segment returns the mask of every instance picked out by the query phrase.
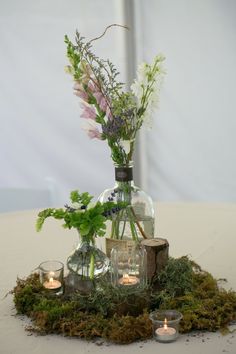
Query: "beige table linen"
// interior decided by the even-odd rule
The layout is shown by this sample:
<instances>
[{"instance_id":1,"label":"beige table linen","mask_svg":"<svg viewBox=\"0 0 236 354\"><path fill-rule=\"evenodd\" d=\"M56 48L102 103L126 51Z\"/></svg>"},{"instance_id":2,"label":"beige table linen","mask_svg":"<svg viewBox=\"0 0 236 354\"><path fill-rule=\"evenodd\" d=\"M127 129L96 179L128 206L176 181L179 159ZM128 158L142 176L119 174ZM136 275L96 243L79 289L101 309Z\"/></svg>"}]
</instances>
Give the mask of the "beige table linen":
<instances>
[{"instance_id":1,"label":"beige table linen","mask_svg":"<svg viewBox=\"0 0 236 354\"><path fill-rule=\"evenodd\" d=\"M76 232L65 230L60 226L60 222L52 219L48 219L42 232L36 234L35 227L35 222L37 215L37 210L0 214L0 354L25 354L98 353L110 353L137 354L141 353L196 354L212 354L227 353L236 354L236 332L223 337L220 333L202 333L186 335L182 335L175 343L161 344L151 340L121 346L104 342L102 345L74 338L65 338L56 335L44 336L36 336L25 331L25 327L28 322L26 318L16 317L12 295L3 298L5 294L14 287L17 276L22 277L26 276L38 266L40 262L50 259L61 260L64 264L68 255L76 244L78 236ZM216 278L228 278L227 288L236 288L236 204L169 203L156 203L156 236L167 238L170 244L170 255L176 257L184 255L189 255L204 268L210 271ZM100 246L103 247L103 239L100 239ZM230 329L236 329L235 325Z\"/></svg>"}]
</instances>

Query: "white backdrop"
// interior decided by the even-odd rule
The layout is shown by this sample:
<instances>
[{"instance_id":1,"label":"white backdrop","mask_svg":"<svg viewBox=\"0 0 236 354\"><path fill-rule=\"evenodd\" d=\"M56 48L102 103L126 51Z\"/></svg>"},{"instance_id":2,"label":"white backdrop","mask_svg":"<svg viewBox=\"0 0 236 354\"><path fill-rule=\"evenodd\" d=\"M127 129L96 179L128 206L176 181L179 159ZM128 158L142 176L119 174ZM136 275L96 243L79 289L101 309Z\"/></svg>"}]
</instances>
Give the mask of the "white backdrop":
<instances>
[{"instance_id":1,"label":"white backdrop","mask_svg":"<svg viewBox=\"0 0 236 354\"><path fill-rule=\"evenodd\" d=\"M142 25L139 35L141 49L140 56L149 61L159 49L166 55L166 65L167 73L161 96L160 109L154 117L153 128L147 135L146 144L147 167L144 172L149 171L144 176L145 186L154 199L166 201L183 200L236 202L236 92L235 88L236 78L236 0L151 0L140 2L139 15L139 21Z\"/></svg>"},{"instance_id":2,"label":"white backdrop","mask_svg":"<svg viewBox=\"0 0 236 354\"><path fill-rule=\"evenodd\" d=\"M105 188L110 187L114 184L113 167L110 157L110 153L105 143L97 140L90 140L81 128L83 121L80 117L79 99L73 95L73 83L71 77L64 72L64 66L68 65L64 35L68 34L70 38L74 39L76 28L88 39L96 37L102 33L108 24L120 22L120 12L116 1L104 0L99 1L77 0L42 0L38 1L22 0L0 0L0 41L1 45L0 56L0 121L1 125L0 134L0 188L47 188L53 186L55 190L54 197L54 202L59 204L67 200L68 191L78 187L81 191L89 191L97 197ZM124 73L124 63L126 59L122 47L122 29L113 28L107 33L106 37L96 43L95 51L105 59L110 58Z\"/></svg>"},{"instance_id":3,"label":"white backdrop","mask_svg":"<svg viewBox=\"0 0 236 354\"><path fill-rule=\"evenodd\" d=\"M236 51L236 2L232 0L135 0L137 61L150 60L160 51L167 55L166 65L167 73L161 96L160 108L153 118L153 130L147 133L147 139L141 139L142 185L155 200L236 201L235 133L236 129L235 113ZM125 2L118 0L49 0L32 1L28 0L0 0L0 125L0 188L12 187L27 188L46 188L49 184L55 187L55 204L65 202L69 190L76 188L97 195L104 189L113 185L113 169L109 151L105 143L89 139L82 130L78 99L73 95L71 78L63 72L67 61L63 34L68 34L72 39L76 28L88 38L96 37L108 25L115 22L122 23L120 6ZM123 37L119 29L112 29L107 36L96 44L96 53L112 60L122 73L126 73L127 56L124 52Z\"/></svg>"}]
</instances>

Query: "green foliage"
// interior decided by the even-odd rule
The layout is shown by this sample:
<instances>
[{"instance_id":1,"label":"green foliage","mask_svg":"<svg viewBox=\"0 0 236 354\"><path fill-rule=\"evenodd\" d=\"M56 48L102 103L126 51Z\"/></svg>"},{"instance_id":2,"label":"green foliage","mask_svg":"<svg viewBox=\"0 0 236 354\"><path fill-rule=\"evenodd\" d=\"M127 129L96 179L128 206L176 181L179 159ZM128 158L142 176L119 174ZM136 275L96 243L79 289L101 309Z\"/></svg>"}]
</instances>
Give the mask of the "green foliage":
<instances>
[{"instance_id":1,"label":"green foliage","mask_svg":"<svg viewBox=\"0 0 236 354\"><path fill-rule=\"evenodd\" d=\"M95 236L104 236L106 228L105 220L112 218L115 213L126 206L126 203L122 202L117 203L110 201L103 203L97 202L92 205L90 203L93 197L86 192L84 193L80 193L76 190L71 192L70 197L73 206L66 205L64 209L49 208L39 212L37 221L36 222L36 230L39 231L41 230L44 223L47 218L52 217L59 220L64 220L63 227L71 229L72 228L76 228L79 232L82 237L87 237L87 239L93 241Z\"/></svg>"},{"instance_id":2,"label":"green foliage","mask_svg":"<svg viewBox=\"0 0 236 354\"><path fill-rule=\"evenodd\" d=\"M79 68L79 64L81 60L81 58L80 54L76 52L74 46L67 36L65 36L65 42L67 45L67 56L70 62L71 66L69 67L68 67L70 74L72 74L74 76L75 80L79 80L81 78L82 74L81 70Z\"/></svg>"},{"instance_id":3,"label":"green foliage","mask_svg":"<svg viewBox=\"0 0 236 354\"><path fill-rule=\"evenodd\" d=\"M193 284L193 272L192 265L189 261L187 257L182 257L178 259L169 258L168 264L158 277L158 280L162 288L164 288L166 292L172 297L179 296L184 294L192 290Z\"/></svg>"},{"instance_id":4,"label":"green foliage","mask_svg":"<svg viewBox=\"0 0 236 354\"><path fill-rule=\"evenodd\" d=\"M78 190L77 190L70 192L70 198L72 203L78 203L87 207L93 198L88 192L85 192L80 194Z\"/></svg>"}]
</instances>

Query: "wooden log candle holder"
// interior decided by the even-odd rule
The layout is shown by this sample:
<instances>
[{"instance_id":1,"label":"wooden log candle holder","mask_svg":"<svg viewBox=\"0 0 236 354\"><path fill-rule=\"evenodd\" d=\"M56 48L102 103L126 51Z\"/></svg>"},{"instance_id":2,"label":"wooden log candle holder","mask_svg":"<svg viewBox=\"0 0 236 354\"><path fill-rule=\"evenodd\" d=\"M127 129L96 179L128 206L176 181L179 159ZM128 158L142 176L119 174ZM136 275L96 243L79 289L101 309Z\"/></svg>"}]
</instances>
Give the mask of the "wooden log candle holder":
<instances>
[{"instance_id":1,"label":"wooden log candle holder","mask_svg":"<svg viewBox=\"0 0 236 354\"><path fill-rule=\"evenodd\" d=\"M163 238L155 238L153 239L146 239L141 241L142 246L144 246L146 250L147 254L147 277L148 281L152 282L153 278L157 275L164 269L166 265L168 260L169 250L169 244L167 240Z\"/></svg>"}]
</instances>

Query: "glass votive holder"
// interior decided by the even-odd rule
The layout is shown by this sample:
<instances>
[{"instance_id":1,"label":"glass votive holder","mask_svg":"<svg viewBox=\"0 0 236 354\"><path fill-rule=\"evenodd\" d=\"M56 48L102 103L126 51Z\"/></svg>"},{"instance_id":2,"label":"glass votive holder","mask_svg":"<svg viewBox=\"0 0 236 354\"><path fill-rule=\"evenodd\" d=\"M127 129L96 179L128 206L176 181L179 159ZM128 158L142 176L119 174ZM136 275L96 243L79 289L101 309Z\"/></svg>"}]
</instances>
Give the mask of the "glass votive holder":
<instances>
[{"instance_id":1,"label":"glass votive holder","mask_svg":"<svg viewBox=\"0 0 236 354\"><path fill-rule=\"evenodd\" d=\"M44 261L46 262L42 262L39 266L39 271L40 281L46 291L50 292L51 294L60 295L63 293L64 287L64 280L63 282L64 274L64 266L62 262L58 261Z\"/></svg>"},{"instance_id":2,"label":"glass votive holder","mask_svg":"<svg viewBox=\"0 0 236 354\"><path fill-rule=\"evenodd\" d=\"M117 249L112 249L111 254L111 265L110 269L111 275L111 281L114 286L129 288L130 289L146 285L146 251L143 247L143 249L134 249L131 251L125 251Z\"/></svg>"},{"instance_id":3,"label":"glass votive holder","mask_svg":"<svg viewBox=\"0 0 236 354\"><path fill-rule=\"evenodd\" d=\"M183 317L181 313L175 310L157 310L151 313L150 312L149 318L151 319L153 326L153 337L159 342L166 343L175 341L178 338L179 334L179 323L180 321Z\"/></svg>"}]
</instances>

